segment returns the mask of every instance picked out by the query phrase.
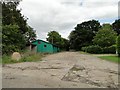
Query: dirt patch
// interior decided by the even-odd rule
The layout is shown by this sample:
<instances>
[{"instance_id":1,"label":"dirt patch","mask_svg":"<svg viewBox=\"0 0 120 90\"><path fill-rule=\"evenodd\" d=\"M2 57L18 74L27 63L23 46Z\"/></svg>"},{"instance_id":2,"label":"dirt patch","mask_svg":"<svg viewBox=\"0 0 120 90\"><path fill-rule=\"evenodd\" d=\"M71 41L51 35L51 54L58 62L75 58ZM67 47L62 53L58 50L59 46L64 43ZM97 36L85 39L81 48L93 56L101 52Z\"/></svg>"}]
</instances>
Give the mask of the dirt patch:
<instances>
[{"instance_id":1,"label":"dirt patch","mask_svg":"<svg viewBox=\"0 0 120 90\"><path fill-rule=\"evenodd\" d=\"M45 88L45 87L48 88L117 88L118 86L118 74L120 75L118 72L118 64L109 62L104 60L102 60L94 56L87 54L81 54L78 52L64 52L55 54L48 55L48 56L43 58L42 61L38 62L30 62L11 64L7 64L3 66L3 88Z\"/></svg>"},{"instance_id":2,"label":"dirt patch","mask_svg":"<svg viewBox=\"0 0 120 90\"><path fill-rule=\"evenodd\" d=\"M119 82L115 83L112 77L113 76L108 74L110 73L115 74L117 74L117 72L109 70L110 69L105 70L101 70L101 71L98 69L96 69L96 72L93 71L87 68L86 68L82 65L74 65L70 70L61 80L75 82L79 83L83 83L93 85L99 87L103 87L114 88L118 88L118 83ZM108 78L104 80L101 80L101 78L104 78L99 75L100 73L107 73L108 75L109 76L105 78ZM95 74L93 78L93 76L94 75L89 72L93 72ZM97 74L98 72L99 74Z\"/></svg>"}]
</instances>

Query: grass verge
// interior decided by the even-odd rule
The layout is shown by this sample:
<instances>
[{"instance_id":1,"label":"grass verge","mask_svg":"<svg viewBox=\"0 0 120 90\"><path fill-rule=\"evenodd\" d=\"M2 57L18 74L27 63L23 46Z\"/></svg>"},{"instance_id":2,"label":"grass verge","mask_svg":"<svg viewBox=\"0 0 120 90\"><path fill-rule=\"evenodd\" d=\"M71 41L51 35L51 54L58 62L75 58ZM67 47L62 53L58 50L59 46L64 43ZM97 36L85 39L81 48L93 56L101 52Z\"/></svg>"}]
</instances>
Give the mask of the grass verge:
<instances>
[{"instance_id":1,"label":"grass verge","mask_svg":"<svg viewBox=\"0 0 120 90\"><path fill-rule=\"evenodd\" d=\"M13 60L12 61L11 56L3 55L2 58L2 64L10 64L14 63L27 62L32 62L41 61L42 57L44 57L46 55L39 53L35 54L30 54L22 56L22 57L19 61L15 60Z\"/></svg>"},{"instance_id":2,"label":"grass verge","mask_svg":"<svg viewBox=\"0 0 120 90\"><path fill-rule=\"evenodd\" d=\"M120 63L120 57L116 56L99 56L99 58L102 58L100 59L111 61L116 63Z\"/></svg>"},{"instance_id":3,"label":"grass verge","mask_svg":"<svg viewBox=\"0 0 120 90\"><path fill-rule=\"evenodd\" d=\"M81 51L79 51L81 55L82 54L91 54L86 52Z\"/></svg>"}]
</instances>

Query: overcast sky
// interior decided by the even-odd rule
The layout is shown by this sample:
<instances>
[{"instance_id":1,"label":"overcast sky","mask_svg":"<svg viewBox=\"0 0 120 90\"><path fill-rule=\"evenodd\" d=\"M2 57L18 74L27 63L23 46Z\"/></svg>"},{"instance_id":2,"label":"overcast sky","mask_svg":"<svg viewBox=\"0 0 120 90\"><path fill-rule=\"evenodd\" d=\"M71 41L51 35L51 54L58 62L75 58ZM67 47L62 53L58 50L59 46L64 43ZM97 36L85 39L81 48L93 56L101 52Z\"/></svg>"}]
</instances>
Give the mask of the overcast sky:
<instances>
[{"instance_id":1,"label":"overcast sky","mask_svg":"<svg viewBox=\"0 0 120 90\"><path fill-rule=\"evenodd\" d=\"M47 34L48 32L53 30L58 31L61 35L62 37L67 38L69 34L73 29L74 31L74 27L79 23L93 19L99 20L102 23L111 23L115 21L118 17L118 1L120 0L22 0L22 1L19 6L22 10L22 14L28 18L28 23L35 31L36 29L37 38L39 39L46 40Z\"/></svg>"}]
</instances>

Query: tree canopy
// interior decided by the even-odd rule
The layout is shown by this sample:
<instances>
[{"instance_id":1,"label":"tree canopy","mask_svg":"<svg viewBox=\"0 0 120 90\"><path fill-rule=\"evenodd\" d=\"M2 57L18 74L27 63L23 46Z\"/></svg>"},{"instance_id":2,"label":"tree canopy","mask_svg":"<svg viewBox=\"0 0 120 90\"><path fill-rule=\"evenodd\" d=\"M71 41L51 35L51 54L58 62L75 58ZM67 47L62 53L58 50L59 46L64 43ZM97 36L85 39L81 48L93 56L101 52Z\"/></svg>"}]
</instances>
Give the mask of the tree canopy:
<instances>
[{"instance_id":1,"label":"tree canopy","mask_svg":"<svg viewBox=\"0 0 120 90\"><path fill-rule=\"evenodd\" d=\"M115 32L116 31L119 36L120 32L120 19L116 20L115 21L112 25Z\"/></svg>"},{"instance_id":2,"label":"tree canopy","mask_svg":"<svg viewBox=\"0 0 120 90\"><path fill-rule=\"evenodd\" d=\"M48 39L46 40L55 45L56 45L62 49L64 49L68 50L69 48L69 41L66 39L61 37L61 35L56 31L52 31L48 32L47 36L49 37L45 39Z\"/></svg>"},{"instance_id":3,"label":"tree canopy","mask_svg":"<svg viewBox=\"0 0 120 90\"><path fill-rule=\"evenodd\" d=\"M113 30L111 25L109 24L103 24L102 28L100 28L100 29L97 33L93 40L93 43L98 45L102 47L108 47L115 44L116 43L116 39L117 35L115 31Z\"/></svg>"},{"instance_id":4,"label":"tree canopy","mask_svg":"<svg viewBox=\"0 0 120 90\"><path fill-rule=\"evenodd\" d=\"M19 4L21 0L15 0L17 1L13 0L8 1L2 0L4 1L0 3L2 3L2 26L3 28L2 33L2 37L3 41L2 39L3 54L7 54L11 52L20 50L24 49L27 44L32 40L36 38L36 36L35 32L27 23L27 18L26 18L21 14L21 10L17 9L17 7Z\"/></svg>"},{"instance_id":5,"label":"tree canopy","mask_svg":"<svg viewBox=\"0 0 120 90\"><path fill-rule=\"evenodd\" d=\"M61 35L56 31L50 31L49 33L48 31L47 37L48 35L47 41L48 41L53 44L57 45L61 44L59 43L61 40Z\"/></svg>"},{"instance_id":6,"label":"tree canopy","mask_svg":"<svg viewBox=\"0 0 120 90\"><path fill-rule=\"evenodd\" d=\"M25 48L25 37L23 37L23 36L20 32L18 28L20 28L16 25L7 25L3 26L2 40L3 44L2 42L3 48L3 53L5 53L9 54L11 52L18 51L24 48Z\"/></svg>"},{"instance_id":7,"label":"tree canopy","mask_svg":"<svg viewBox=\"0 0 120 90\"><path fill-rule=\"evenodd\" d=\"M90 44L92 44L93 35L94 37L95 35L100 27L101 27L99 22L95 20L91 20L89 21L83 22L80 24L76 24L78 25L74 28L76 29L72 31L69 36L70 44L71 48L78 50L82 49L81 48L81 47L86 46Z\"/></svg>"}]
</instances>

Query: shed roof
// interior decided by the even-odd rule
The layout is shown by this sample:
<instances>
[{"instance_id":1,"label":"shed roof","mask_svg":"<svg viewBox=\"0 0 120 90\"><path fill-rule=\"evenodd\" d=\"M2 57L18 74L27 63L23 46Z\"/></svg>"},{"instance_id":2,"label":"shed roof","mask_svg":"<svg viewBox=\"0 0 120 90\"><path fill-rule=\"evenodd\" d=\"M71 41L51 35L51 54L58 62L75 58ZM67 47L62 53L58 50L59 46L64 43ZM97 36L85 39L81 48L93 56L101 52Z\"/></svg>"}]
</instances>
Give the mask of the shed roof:
<instances>
[{"instance_id":1,"label":"shed roof","mask_svg":"<svg viewBox=\"0 0 120 90\"><path fill-rule=\"evenodd\" d=\"M51 44L54 46L58 47L58 46L49 42L43 40L37 39L39 40L36 40L30 43L32 43L37 41L41 41L46 43Z\"/></svg>"}]
</instances>

